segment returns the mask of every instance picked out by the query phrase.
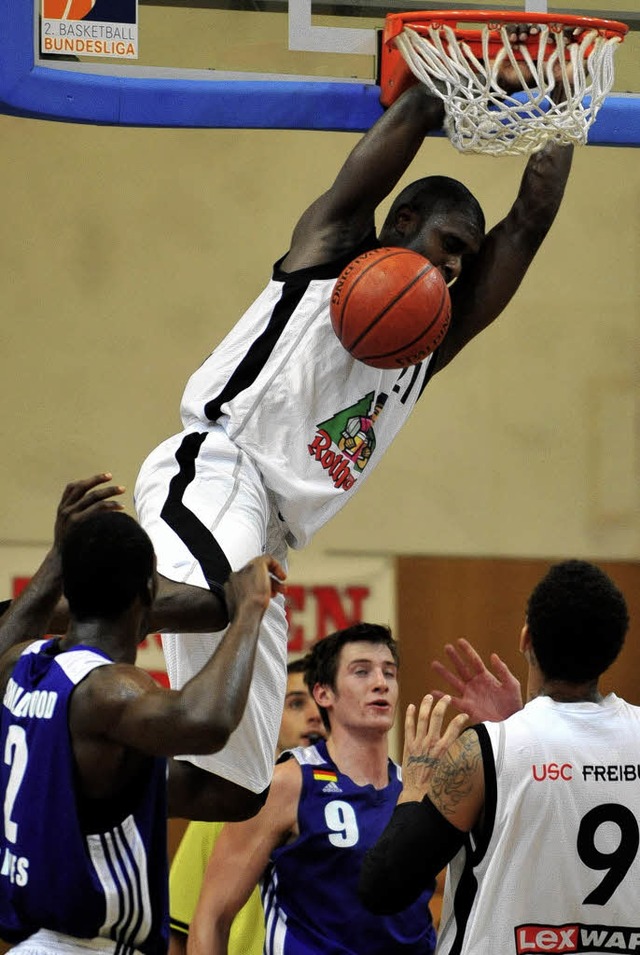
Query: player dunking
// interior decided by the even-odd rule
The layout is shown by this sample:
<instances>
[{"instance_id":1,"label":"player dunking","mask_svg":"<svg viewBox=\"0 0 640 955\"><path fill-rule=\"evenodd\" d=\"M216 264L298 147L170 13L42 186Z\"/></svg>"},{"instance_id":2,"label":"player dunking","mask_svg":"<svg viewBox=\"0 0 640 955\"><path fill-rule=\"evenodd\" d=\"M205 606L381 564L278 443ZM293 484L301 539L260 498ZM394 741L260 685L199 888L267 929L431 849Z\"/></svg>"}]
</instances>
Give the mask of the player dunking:
<instances>
[{"instance_id":1,"label":"player dunking","mask_svg":"<svg viewBox=\"0 0 640 955\"><path fill-rule=\"evenodd\" d=\"M267 287L188 383L180 406L184 428L153 451L142 466L134 495L139 519L152 538L168 594L166 607L175 607L185 582L202 588L204 610L222 627L225 609L219 603L220 587L231 570L266 550L285 565L288 547L300 548L343 506L375 467L410 414L431 376L445 367L470 340L497 318L512 298L558 212L571 164L571 148L550 145L529 158L515 202L505 218L485 234L485 220L479 203L463 184L440 175L413 182L396 199L377 237L374 212L403 175L428 134L442 127L443 104L416 85L396 101L353 149L332 186L305 211L295 227L289 251L275 265ZM343 267L360 254L381 244L409 248L429 258L452 286L452 326L440 347L426 361L402 372L376 369L355 361L342 347L330 327L329 304L332 288ZM272 601L263 623L250 696L242 723L223 752L190 762L237 785L237 798L257 808L270 781L286 677L286 626L283 599ZM173 686L180 686L206 662L220 636L192 633L164 637L167 666ZM340 451L339 444L349 418L367 416L381 394L388 397L375 423L375 448L361 471ZM190 630L175 610L176 631Z\"/></svg>"}]
</instances>

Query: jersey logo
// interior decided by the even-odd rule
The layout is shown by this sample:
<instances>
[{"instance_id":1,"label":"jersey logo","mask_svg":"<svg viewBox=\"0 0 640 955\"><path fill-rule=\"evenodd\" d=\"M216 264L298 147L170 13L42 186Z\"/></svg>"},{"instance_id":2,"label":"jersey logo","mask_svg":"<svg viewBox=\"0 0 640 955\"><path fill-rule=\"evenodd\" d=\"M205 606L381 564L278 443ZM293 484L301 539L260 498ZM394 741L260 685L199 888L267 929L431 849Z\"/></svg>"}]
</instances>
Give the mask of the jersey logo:
<instances>
[{"instance_id":1,"label":"jersey logo","mask_svg":"<svg viewBox=\"0 0 640 955\"><path fill-rule=\"evenodd\" d=\"M348 491L356 482L358 474L363 472L375 451L376 441L374 425L385 405L388 396L382 392L376 397L374 392L370 392L358 402L317 425L316 435L308 448L310 455L317 460L328 473L336 488Z\"/></svg>"},{"instance_id":2,"label":"jersey logo","mask_svg":"<svg viewBox=\"0 0 640 955\"><path fill-rule=\"evenodd\" d=\"M343 791L335 782L331 781L324 786L322 790L323 793L342 793Z\"/></svg>"},{"instance_id":3,"label":"jersey logo","mask_svg":"<svg viewBox=\"0 0 640 955\"><path fill-rule=\"evenodd\" d=\"M574 923L562 925L546 925L538 924L520 925L515 928L516 955L542 955L542 953L600 953L605 950L625 955L637 952L640 947L640 927L618 927L599 925L587 925Z\"/></svg>"}]
</instances>

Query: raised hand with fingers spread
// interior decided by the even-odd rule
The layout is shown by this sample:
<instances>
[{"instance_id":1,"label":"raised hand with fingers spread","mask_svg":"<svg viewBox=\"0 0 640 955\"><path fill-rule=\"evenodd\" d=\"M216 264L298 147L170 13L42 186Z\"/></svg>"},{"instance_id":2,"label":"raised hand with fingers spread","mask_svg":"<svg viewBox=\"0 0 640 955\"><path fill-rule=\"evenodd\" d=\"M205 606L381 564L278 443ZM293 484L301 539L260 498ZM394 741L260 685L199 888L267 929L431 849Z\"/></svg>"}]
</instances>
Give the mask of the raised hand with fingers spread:
<instances>
[{"instance_id":1,"label":"raised hand with fingers spread","mask_svg":"<svg viewBox=\"0 0 640 955\"><path fill-rule=\"evenodd\" d=\"M467 714L471 723L486 721L496 722L507 718L523 707L520 683L497 653L492 653L490 657L491 670L487 668L482 659L475 649L466 639L460 638L453 644L446 644L444 650L453 669L449 669L438 660L433 661L432 668L449 685L456 695L451 695L451 702L460 711ZM439 691L433 691L434 698L439 698L444 695Z\"/></svg>"},{"instance_id":2,"label":"raised hand with fingers spread","mask_svg":"<svg viewBox=\"0 0 640 955\"><path fill-rule=\"evenodd\" d=\"M466 713L459 714L450 721L443 734L442 730L443 722L451 697L444 696L434 705L434 696L428 693L423 699L416 717L416 708L414 704L408 705L405 721L405 734L402 771L403 791L399 798L398 803L422 799L427 792L434 773L453 742L457 739L467 723L468 718Z\"/></svg>"}]
</instances>

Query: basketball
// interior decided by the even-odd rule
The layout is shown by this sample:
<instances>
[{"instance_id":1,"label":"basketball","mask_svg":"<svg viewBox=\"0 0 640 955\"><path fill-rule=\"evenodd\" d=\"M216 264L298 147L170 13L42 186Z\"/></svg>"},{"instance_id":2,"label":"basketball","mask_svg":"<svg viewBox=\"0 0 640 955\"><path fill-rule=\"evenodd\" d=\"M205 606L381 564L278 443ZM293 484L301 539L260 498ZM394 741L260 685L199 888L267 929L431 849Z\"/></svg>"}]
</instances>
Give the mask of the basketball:
<instances>
[{"instance_id":1,"label":"basketball","mask_svg":"<svg viewBox=\"0 0 640 955\"><path fill-rule=\"evenodd\" d=\"M400 369L421 362L441 343L449 327L451 312L449 291L441 273L428 259L413 251L402 248L381 248L364 253L349 263L336 281L330 303L330 312L333 329L344 347L356 359L374 367L384 369Z\"/></svg>"},{"instance_id":2,"label":"basketball","mask_svg":"<svg viewBox=\"0 0 640 955\"><path fill-rule=\"evenodd\" d=\"M96 0L44 0L43 5L43 14L44 18L55 19L62 19L79 20L85 17L94 7Z\"/></svg>"}]
</instances>

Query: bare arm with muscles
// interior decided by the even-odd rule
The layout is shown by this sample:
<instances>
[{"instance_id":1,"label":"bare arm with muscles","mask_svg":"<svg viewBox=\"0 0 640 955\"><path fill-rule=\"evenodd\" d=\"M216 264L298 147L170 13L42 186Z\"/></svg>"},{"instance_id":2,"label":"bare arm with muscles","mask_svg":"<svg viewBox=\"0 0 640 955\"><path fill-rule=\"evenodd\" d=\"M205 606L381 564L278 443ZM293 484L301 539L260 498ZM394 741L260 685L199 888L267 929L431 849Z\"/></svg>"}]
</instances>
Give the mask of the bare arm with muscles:
<instances>
[{"instance_id":1,"label":"bare arm with muscles","mask_svg":"<svg viewBox=\"0 0 640 955\"><path fill-rule=\"evenodd\" d=\"M453 322L439 350L437 372L446 366L468 342L496 319L504 310L513 297L554 221L561 204L572 163L573 147L550 144L530 157L525 168L516 200L505 218L488 232L478 253L468 256L459 279L451 289Z\"/></svg>"},{"instance_id":2,"label":"bare arm with muscles","mask_svg":"<svg viewBox=\"0 0 640 955\"><path fill-rule=\"evenodd\" d=\"M179 691L159 687L146 672L132 664L124 662L94 670L75 691L71 705L70 723L77 751L80 774L96 798L109 799L114 786L121 787L122 779L115 770L124 750L147 756L170 756L186 753L206 753L220 751L241 719L249 690L261 620L270 599L277 591L285 575L277 561L269 556L255 559L240 571L231 575L226 587L227 599L232 610L232 622L214 654L200 672ZM180 786L172 786L172 766L169 778L169 810L172 815L192 816L191 794ZM218 819L219 805L214 801L206 809L206 801L199 800L198 818ZM211 776L211 793L216 795L217 777Z\"/></svg>"},{"instance_id":3,"label":"bare arm with muscles","mask_svg":"<svg viewBox=\"0 0 640 955\"><path fill-rule=\"evenodd\" d=\"M374 229L374 214L377 207L391 192L410 165L428 133L441 128L444 115L442 102L419 86L414 86L395 102L357 144L349 155L331 187L306 210L295 227L290 250L282 266L287 271L305 268L337 258L357 245Z\"/></svg>"}]
</instances>

